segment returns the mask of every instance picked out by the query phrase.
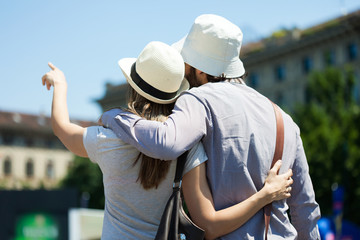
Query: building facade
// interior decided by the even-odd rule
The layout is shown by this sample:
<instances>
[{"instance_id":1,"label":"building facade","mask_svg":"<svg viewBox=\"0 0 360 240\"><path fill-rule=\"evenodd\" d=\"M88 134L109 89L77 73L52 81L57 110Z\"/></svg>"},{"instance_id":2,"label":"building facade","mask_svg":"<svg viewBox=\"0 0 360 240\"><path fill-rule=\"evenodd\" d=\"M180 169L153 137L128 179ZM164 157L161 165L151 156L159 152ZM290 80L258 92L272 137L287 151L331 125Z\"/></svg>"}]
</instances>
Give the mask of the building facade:
<instances>
[{"instance_id":1,"label":"building facade","mask_svg":"<svg viewBox=\"0 0 360 240\"><path fill-rule=\"evenodd\" d=\"M313 71L321 71L328 67L335 67L344 70L349 66L355 71L356 85L354 95L359 102L360 88L360 11L356 11L348 15L340 17L316 26L304 30L294 29L275 32L272 36L255 43L248 44L243 47L240 58L243 60L246 70L249 74L247 78L247 84L251 86L283 107L291 111L297 103L304 103L306 96L306 87L309 74Z\"/></svg>"},{"instance_id":2,"label":"building facade","mask_svg":"<svg viewBox=\"0 0 360 240\"><path fill-rule=\"evenodd\" d=\"M74 155L66 149L57 137L53 133L51 126L50 118L43 115L32 115L15 112L6 112L0 111L0 188L5 189L35 189L41 187L48 189L55 188L59 182L66 174L69 167L74 159ZM78 123L84 127L94 125L90 122L80 121Z\"/></svg>"}]
</instances>

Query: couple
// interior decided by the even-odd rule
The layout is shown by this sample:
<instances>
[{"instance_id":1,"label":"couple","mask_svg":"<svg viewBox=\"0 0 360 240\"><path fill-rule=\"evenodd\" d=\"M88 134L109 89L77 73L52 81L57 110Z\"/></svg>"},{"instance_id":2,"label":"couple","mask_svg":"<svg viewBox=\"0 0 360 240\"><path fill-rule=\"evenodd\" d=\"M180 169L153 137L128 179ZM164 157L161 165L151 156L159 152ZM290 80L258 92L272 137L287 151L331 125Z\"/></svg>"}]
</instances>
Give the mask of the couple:
<instances>
[{"instance_id":1,"label":"couple","mask_svg":"<svg viewBox=\"0 0 360 240\"><path fill-rule=\"evenodd\" d=\"M63 73L50 63L51 70L41 78L48 89L54 85L52 113L52 123L54 132L69 150L78 155L88 157L99 165L103 173L106 203L102 239L154 239L164 206L172 191L172 182L176 165L175 159L185 151L190 149L185 167L182 187L186 203L193 221L206 231L206 239L263 239L265 226L262 209L267 203L274 202L269 231L269 239L318 239L319 235L316 223L320 216L319 206L316 202L298 127L286 113L282 112L285 131L285 141L282 162L278 161L269 172L272 157L274 153L276 129L274 110L269 100L244 84L242 77L246 72L239 58L242 36L241 30L229 21L216 15L206 14L197 18L187 36L172 47L160 42L150 42L136 59L121 59L119 65L131 87L127 110L113 109L103 114L101 121L106 128L100 126L83 128L70 122L66 102L67 85ZM290 209L291 221L287 213Z\"/></svg>"}]
</instances>

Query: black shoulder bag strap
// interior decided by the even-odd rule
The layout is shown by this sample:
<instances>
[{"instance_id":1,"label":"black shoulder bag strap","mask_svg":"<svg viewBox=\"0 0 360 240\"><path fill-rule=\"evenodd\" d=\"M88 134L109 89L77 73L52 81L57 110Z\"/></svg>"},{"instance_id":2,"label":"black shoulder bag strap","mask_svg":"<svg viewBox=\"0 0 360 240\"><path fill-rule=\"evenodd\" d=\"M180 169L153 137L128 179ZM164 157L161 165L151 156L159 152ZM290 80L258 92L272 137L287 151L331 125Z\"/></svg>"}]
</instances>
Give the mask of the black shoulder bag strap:
<instances>
[{"instance_id":1,"label":"black shoulder bag strap","mask_svg":"<svg viewBox=\"0 0 360 240\"><path fill-rule=\"evenodd\" d=\"M175 188L181 188L182 176L185 164L187 159L188 151L186 151L177 159L177 163L175 175L173 183L173 191L176 191L179 190Z\"/></svg>"},{"instance_id":2,"label":"black shoulder bag strap","mask_svg":"<svg viewBox=\"0 0 360 240\"><path fill-rule=\"evenodd\" d=\"M177 163L175 175L173 183L173 192L168 201L165 207L159 226L155 239L156 240L177 240L181 237L185 237L187 239L196 240L200 240L204 239L205 231L194 224L191 220L186 214L182 206L181 191L182 176L187 157L188 152L186 152L177 159Z\"/></svg>"}]
</instances>

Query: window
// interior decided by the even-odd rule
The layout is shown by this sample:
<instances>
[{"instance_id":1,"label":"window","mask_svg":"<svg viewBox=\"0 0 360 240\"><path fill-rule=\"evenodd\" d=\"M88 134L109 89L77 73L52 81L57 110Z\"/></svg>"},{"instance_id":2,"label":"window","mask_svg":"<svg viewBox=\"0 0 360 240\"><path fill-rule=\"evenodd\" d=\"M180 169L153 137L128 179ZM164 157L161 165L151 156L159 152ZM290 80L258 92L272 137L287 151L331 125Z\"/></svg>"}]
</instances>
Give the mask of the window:
<instances>
[{"instance_id":1,"label":"window","mask_svg":"<svg viewBox=\"0 0 360 240\"><path fill-rule=\"evenodd\" d=\"M33 138L31 137L29 137L25 139L25 143L27 147L32 147L34 144Z\"/></svg>"},{"instance_id":2,"label":"window","mask_svg":"<svg viewBox=\"0 0 360 240\"><path fill-rule=\"evenodd\" d=\"M324 53L324 61L326 66L331 66L335 65L336 61L336 57L335 52L334 50L329 50Z\"/></svg>"},{"instance_id":3,"label":"window","mask_svg":"<svg viewBox=\"0 0 360 240\"><path fill-rule=\"evenodd\" d=\"M303 58L302 61L302 70L304 74L308 74L313 68L313 62L312 58L311 58L307 56Z\"/></svg>"},{"instance_id":4,"label":"window","mask_svg":"<svg viewBox=\"0 0 360 240\"><path fill-rule=\"evenodd\" d=\"M12 169L12 165L10 157L6 157L4 162L3 167L4 175L7 176L11 175Z\"/></svg>"},{"instance_id":5,"label":"window","mask_svg":"<svg viewBox=\"0 0 360 240\"><path fill-rule=\"evenodd\" d=\"M249 83L250 87L256 88L258 87L259 79L258 74L254 73L251 73L249 77Z\"/></svg>"},{"instance_id":6,"label":"window","mask_svg":"<svg viewBox=\"0 0 360 240\"><path fill-rule=\"evenodd\" d=\"M4 133L3 137L3 141L4 145L12 145L14 141L14 134L8 133Z\"/></svg>"},{"instance_id":7,"label":"window","mask_svg":"<svg viewBox=\"0 0 360 240\"><path fill-rule=\"evenodd\" d=\"M30 178L34 176L34 164L32 159L29 159L26 163L26 177Z\"/></svg>"},{"instance_id":8,"label":"window","mask_svg":"<svg viewBox=\"0 0 360 240\"><path fill-rule=\"evenodd\" d=\"M47 148L54 149L52 148L57 148L57 145L59 145L58 143L58 139L51 138L47 138L43 140L45 140L45 147Z\"/></svg>"},{"instance_id":9,"label":"window","mask_svg":"<svg viewBox=\"0 0 360 240\"><path fill-rule=\"evenodd\" d=\"M17 138L16 136L13 142L13 145L18 146L25 146L26 144L26 143L25 139L21 136L17 136Z\"/></svg>"},{"instance_id":10,"label":"window","mask_svg":"<svg viewBox=\"0 0 360 240\"><path fill-rule=\"evenodd\" d=\"M286 70L284 65L279 65L275 67L275 79L279 82L283 81L286 77Z\"/></svg>"},{"instance_id":11,"label":"window","mask_svg":"<svg viewBox=\"0 0 360 240\"><path fill-rule=\"evenodd\" d=\"M34 146L38 147L42 147L45 146L45 140L41 137L38 137L34 138Z\"/></svg>"},{"instance_id":12,"label":"window","mask_svg":"<svg viewBox=\"0 0 360 240\"><path fill-rule=\"evenodd\" d=\"M356 60L357 58L357 47L355 43L350 43L349 45L348 43L347 50L348 60L351 61Z\"/></svg>"},{"instance_id":13,"label":"window","mask_svg":"<svg viewBox=\"0 0 360 240\"><path fill-rule=\"evenodd\" d=\"M45 174L48 179L54 179L55 177L54 165L52 161L50 159L46 166L46 170Z\"/></svg>"}]
</instances>

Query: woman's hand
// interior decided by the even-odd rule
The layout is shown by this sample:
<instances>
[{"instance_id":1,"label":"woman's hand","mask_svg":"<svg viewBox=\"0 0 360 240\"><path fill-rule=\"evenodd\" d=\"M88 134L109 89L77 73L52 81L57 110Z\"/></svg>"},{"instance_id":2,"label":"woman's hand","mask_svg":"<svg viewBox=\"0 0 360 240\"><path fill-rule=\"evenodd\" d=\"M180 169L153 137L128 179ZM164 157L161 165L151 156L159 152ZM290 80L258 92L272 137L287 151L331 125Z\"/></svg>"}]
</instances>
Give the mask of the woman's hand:
<instances>
[{"instance_id":1,"label":"woman's hand","mask_svg":"<svg viewBox=\"0 0 360 240\"><path fill-rule=\"evenodd\" d=\"M293 183L293 179L291 177L293 174L291 169L289 169L286 173L278 175L278 172L281 166L281 160L278 160L273 167L269 172L269 174L265 181L265 184L262 190L266 192L268 202L270 203L270 202L283 199L288 198L291 196L291 184Z\"/></svg>"},{"instance_id":2,"label":"woman's hand","mask_svg":"<svg viewBox=\"0 0 360 240\"><path fill-rule=\"evenodd\" d=\"M48 63L48 66L53 70L51 70L45 74L42 78L42 83L44 87L46 84L47 89L50 90L51 86L54 86L60 83L62 84L66 84L66 80L64 75L62 71L54 66L52 63Z\"/></svg>"}]
</instances>

